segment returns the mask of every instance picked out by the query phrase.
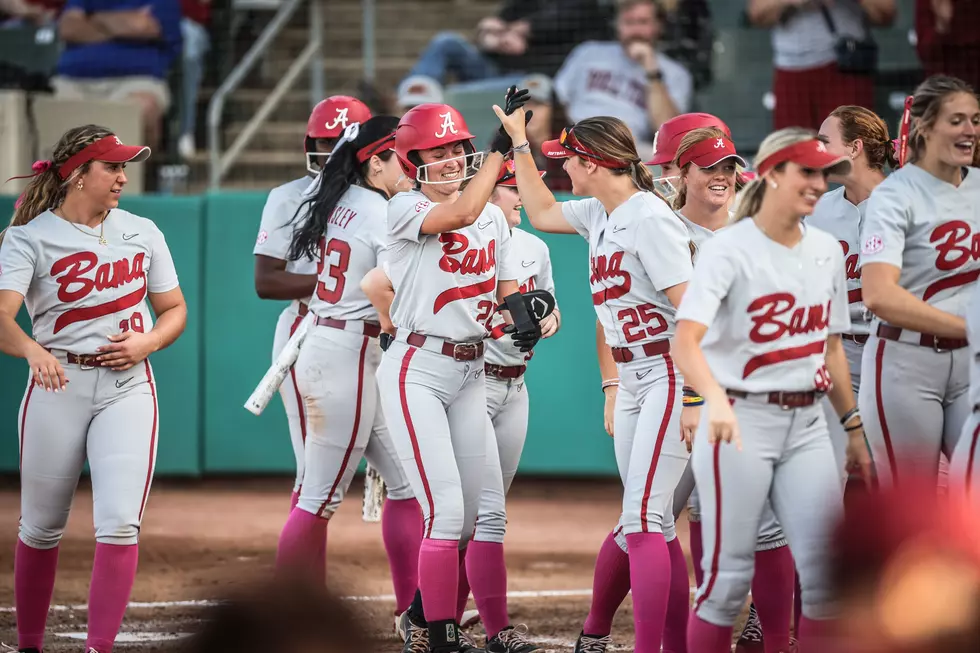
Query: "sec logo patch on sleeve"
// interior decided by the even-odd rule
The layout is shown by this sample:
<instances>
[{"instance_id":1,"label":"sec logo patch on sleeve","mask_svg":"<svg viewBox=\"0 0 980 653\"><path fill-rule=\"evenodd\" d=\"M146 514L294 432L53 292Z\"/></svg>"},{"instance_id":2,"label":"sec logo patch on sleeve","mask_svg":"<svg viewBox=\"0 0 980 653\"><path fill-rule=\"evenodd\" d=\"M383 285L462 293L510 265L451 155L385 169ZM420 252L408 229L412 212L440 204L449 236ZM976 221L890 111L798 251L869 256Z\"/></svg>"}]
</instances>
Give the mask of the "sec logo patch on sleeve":
<instances>
[{"instance_id":1,"label":"sec logo patch on sleeve","mask_svg":"<svg viewBox=\"0 0 980 653\"><path fill-rule=\"evenodd\" d=\"M882 237L876 234L873 234L866 238L862 246L862 254L869 255L876 254L880 252L884 249L884 245Z\"/></svg>"},{"instance_id":2,"label":"sec logo patch on sleeve","mask_svg":"<svg viewBox=\"0 0 980 653\"><path fill-rule=\"evenodd\" d=\"M420 201L415 205L415 209L416 213L420 213L426 209L430 206L430 201Z\"/></svg>"},{"instance_id":3,"label":"sec logo patch on sleeve","mask_svg":"<svg viewBox=\"0 0 980 653\"><path fill-rule=\"evenodd\" d=\"M265 230L261 230L257 236L256 245L260 245L264 243L268 240L268 234Z\"/></svg>"}]
</instances>

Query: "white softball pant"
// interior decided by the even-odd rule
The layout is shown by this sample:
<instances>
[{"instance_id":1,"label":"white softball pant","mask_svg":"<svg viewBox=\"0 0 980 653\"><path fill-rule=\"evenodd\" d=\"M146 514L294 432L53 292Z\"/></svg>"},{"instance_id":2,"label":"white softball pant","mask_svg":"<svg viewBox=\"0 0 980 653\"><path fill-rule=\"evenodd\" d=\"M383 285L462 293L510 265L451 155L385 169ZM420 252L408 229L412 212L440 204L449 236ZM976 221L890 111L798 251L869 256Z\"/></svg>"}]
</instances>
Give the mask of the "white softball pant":
<instances>
[{"instance_id":1,"label":"white softball pant","mask_svg":"<svg viewBox=\"0 0 980 653\"><path fill-rule=\"evenodd\" d=\"M486 376L487 409L487 451L484 484L480 499L474 539L479 541L503 543L506 527L505 498L516 474L527 434L529 404L528 393L523 376L516 379L502 379Z\"/></svg>"},{"instance_id":2,"label":"white softball pant","mask_svg":"<svg viewBox=\"0 0 980 653\"><path fill-rule=\"evenodd\" d=\"M788 410L752 399L734 399L733 408L741 430L742 452L730 443L708 444L706 419L701 422L693 450L694 473L700 491L704 580L698 591L694 608L700 619L719 626L732 626L742 609L753 579L757 536L767 499L785 532L801 580L803 615L811 619L830 619L835 613L827 572L830 534L842 507L842 489L821 406L817 405Z\"/></svg>"},{"instance_id":3,"label":"white softball pant","mask_svg":"<svg viewBox=\"0 0 980 653\"><path fill-rule=\"evenodd\" d=\"M468 542L473 532L486 470L487 440L486 426L487 410L483 356L471 361L458 361L437 351L443 341L430 336L422 348L411 347L403 341L400 334L383 355L378 374L381 401L390 433L403 468L423 511L425 538Z\"/></svg>"},{"instance_id":4,"label":"white softball pant","mask_svg":"<svg viewBox=\"0 0 980 653\"><path fill-rule=\"evenodd\" d=\"M29 382L19 414L21 496L20 539L31 548L50 549L58 545L65 529L74 493L86 459L90 465L95 533L97 542L119 545L136 544L152 480L156 458L159 417L156 389L149 360L124 371L113 371L107 368L85 368L67 363L62 352L53 352L63 365L69 382L66 390L54 394Z\"/></svg>"},{"instance_id":5,"label":"white softball pant","mask_svg":"<svg viewBox=\"0 0 980 653\"><path fill-rule=\"evenodd\" d=\"M305 474L297 507L315 515L329 518L342 503L362 457L366 457L382 476L392 499L412 499L411 488L402 470L389 435L380 406L376 375L381 356L377 338L363 336L363 322L347 321L347 331L325 326L311 326L294 368L304 405L307 422L307 435L305 443Z\"/></svg>"},{"instance_id":6,"label":"white softball pant","mask_svg":"<svg viewBox=\"0 0 980 653\"><path fill-rule=\"evenodd\" d=\"M866 344L863 356L859 406L879 482L888 486L905 475L938 479L940 454L952 455L971 410L969 395L970 349L966 347L950 351L939 351L916 344L883 339L873 335Z\"/></svg>"},{"instance_id":7,"label":"white softball pant","mask_svg":"<svg viewBox=\"0 0 980 653\"><path fill-rule=\"evenodd\" d=\"M287 419L290 438L296 461L296 476L293 491L299 492L303 483L305 459L305 442L307 430L306 418L303 408L303 400L299 389L294 365L278 390L283 402ZM292 302L280 315L275 332L272 354L273 363L289 339L298 327L302 319L296 308L296 302Z\"/></svg>"},{"instance_id":8,"label":"white softball pant","mask_svg":"<svg viewBox=\"0 0 980 653\"><path fill-rule=\"evenodd\" d=\"M846 468L846 451L848 440L848 436L828 396L822 402L829 433L835 456L835 460L842 483L846 483L848 475ZM842 342L848 364L851 377L852 388L856 398L859 397L863 354L865 345L848 339L843 339ZM867 419L864 417L865 426L867 430Z\"/></svg>"}]
</instances>

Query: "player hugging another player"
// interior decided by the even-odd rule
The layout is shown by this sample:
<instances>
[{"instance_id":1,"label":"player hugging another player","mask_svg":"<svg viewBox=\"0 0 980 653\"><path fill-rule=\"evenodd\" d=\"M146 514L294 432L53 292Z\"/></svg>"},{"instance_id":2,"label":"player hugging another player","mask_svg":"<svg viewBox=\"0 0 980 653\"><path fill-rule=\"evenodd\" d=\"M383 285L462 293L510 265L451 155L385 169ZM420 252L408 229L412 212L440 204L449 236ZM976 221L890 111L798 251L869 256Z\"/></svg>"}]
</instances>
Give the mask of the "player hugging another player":
<instances>
[{"instance_id":1,"label":"player hugging another player","mask_svg":"<svg viewBox=\"0 0 980 653\"><path fill-rule=\"evenodd\" d=\"M820 399L828 393L849 434L848 466L868 476L870 463L839 334L850 328L841 246L828 234L800 224L827 188L826 174L846 174L850 161L830 154L814 132L798 129L777 131L762 142L757 160L758 178L743 189L732 224L704 243L679 314L674 350L686 379L707 401L693 448L693 466L701 500L704 580L698 591L688 631L688 650L700 653L729 652L732 628L751 585L760 519L768 498L790 543L801 580L803 609L800 637L804 652L834 650L819 643L825 629L820 625L835 615L827 579L827 541L841 506L842 491Z\"/></svg>"},{"instance_id":2,"label":"player hugging another player","mask_svg":"<svg viewBox=\"0 0 980 653\"><path fill-rule=\"evenodd\" d=\"M319 548L325 540L329 519L341 504L363 455L383 477L389 492L382 516L382 533L391 569L398 611L406 610L417 588L418 550L422 536L419 509L391 442L379 403L376 374L381 358L378 315L358 283L377 263L378 254L387 243L387 200L399 190L403 176L393 150L397 117L377 116L363 122L349 125L325 166L297 209L295 234L289 252L289 259L316 258L319 277L309 305L313 320L294 367L298 389L302 397L308 432L305 442L305 474L297 506L291 513L280 537L277 567L302 574L319 567Z\"/></svg>"},{"instance_id":3,"label":"player hugging another player","mask_svg":"<svg viewBox=\"0 0 980 653\"><path fill-rule=\"evenodd\" d=\"M911 120L907 162L872 191L861 232L861 277L864 303L875 314L863 355L859 399L879 481L884 484L901 483L903 475L937 478L941 451L951 455L973 406L969 396L969 353L964 319L980 269L976 243L980 232L980 170L972 167L980 118L980 108L972 88L952 77L931 77L919 86L909 108Z\"/></svg>"},{"instance_id":4,"label":"player hugging another player","mask_svg":"<svg viewBox=\"0 0 980 653\"><path fill-rule=\"evenodd\" d=\"M539 176L530 152L515 151L518 186L529 218L536 229L552 233L579 234L589 242L592 300L618 368L619 388L615 410L615 453L624 488L623 511L620 523L601 546L596 566L592 606L575 650L602 651L609 643L612 618L632 586L637 652L663 651L683 651L685 616L689 608L687 564L674 531L671 497L690 455L679 435L683 383L670 354L670 340L674 330L674 310L681 300L692 270L690 239L685 225L653 190L653 178L636 153L633 136L622 121L608 117L584 119L541 147L548 157L566 159L564 166L576 195L593 198L558 203ZM515 143L525 140L523 122L519 115L501 119ZM664 631L665 623L680 625L673 631Z\"/></svg>"},{"instance_id":5,"label":"player hugging another player","mask_svg":"<svg viewBox=\"0 0 980 653\"><path fill-rule=\"evenodd\" d=\"M84 462L90 465L97 542L88 605L87 652L109 653L121 624L137 570L139 531L154 471L159 423L156 386L148 356L174 342L184 329L187 310L164 236L152 221L117 208L126 182L125 163L146 161L150 148L124 145L108 128L89 125L68 130L54 146L52 160L34 163L34 174L0 243L0 351L28 361L30 376L19 416L21 497L20 532L15 556L14 585L19 650L37 652L43 648L44 631L55 580L59 546ZM25 301L32 324L33 339L21 330L14 319Z\"/></svg>"}]
</instances>

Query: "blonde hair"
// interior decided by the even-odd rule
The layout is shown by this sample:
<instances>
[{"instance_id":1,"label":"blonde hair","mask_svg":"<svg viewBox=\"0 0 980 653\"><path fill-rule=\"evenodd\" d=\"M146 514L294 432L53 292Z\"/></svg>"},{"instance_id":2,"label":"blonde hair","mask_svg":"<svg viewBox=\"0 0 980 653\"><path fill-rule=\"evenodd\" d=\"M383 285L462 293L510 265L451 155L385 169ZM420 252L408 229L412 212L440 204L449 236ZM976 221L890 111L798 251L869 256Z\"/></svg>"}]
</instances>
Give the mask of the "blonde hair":
<instances>
[{"instance_id":1,"label":"blonde hair","mask_svg":"<svg viewBox=\"0 0 980 653\"><path fill-rule=\"evenodd\" d=\"M816 131L795 127L790 127L772 133L761 143L754 163L756 171L764 161L777 152L793 145L818 138ZM736 197L734 212L731 222L735 223L758 212L766 191L767 181L759 174L755 179L748 183ZM785 166L785 162L775 166L774 170L781 171Z\"/></svg>"},{"instance_id":2,"label":"blonde hair","mask_svg":"<svg viewBox=\"0 0 980 653\"><path fill-rule=\"evenodd\" d=\"M66 180L62 180L58 172L59 168L73 156L89 145L114 132L104 127L90 124L71 129L64 133L54 147L51 159L52 163L49 169L39 173L31 179L22 195L9 226L22 226L46 210L60 206L64 200L69 186L76 178L87 173L91 163L86 163L78 167Z\"/></svg>"},{"instance_id":3,"label":"blonde hair","mask_svg":"<svg viewBox=\"0 0 980 653\"><path fill-rule=\"evenodd\" d=\"M724 131L716 127L706 127L692 130L685 134L677 148L673 164L682 173L690 169L691 161L682 167L679 162L683 154L704 140L715 140L721 138L728 138ZM686 183L681 182L677 192L673 199L672 208L679 210L686 204L687 196ZM683 175L679 178L683 181Z\"/></svg>"},{"instance_id":4,"label":"blonde hair","mask_svg":"<svg viewBox=\"0 0 980 653\"><path fill-rule=\"evenodd\" d=\"M618 118L605 116L584 119L576 123L573 127L575 137L584 147L600 156L605 161L624 163L626 167L617 169L607 168L614 175L629 175L638 189L655 193L652 173L643 163L637 152L633 135L627 125ZM583 157L587 162L589 157Z\"/></svg>"},{"instance_id":5,"label":"blonde hair","mask_svg":"<svg viewBox=\"0 0 980 653\"><path fill-rule=\"evenodd\" d=\"M907 163L917 162L922 156L926 146L924 132L931 129L935 125L943 104L950 96L963 93L976 97L974 89L964 81L956 77L941 75L934 75L922 82L915 91L910 111L911 121L908 142L908 156Z\"/></svg>"},{"instance_id":6,"label":"blonde hair","mask_svg":"<svg viewBox=\"0 0 980 653\"><path fill-rule=\"evenodd\" d=\"M868 166L871 170L883 171L886 165L895 170L898 166L898 162L893 142L889 136L888 126L883 119L869 109L858 106L847 105L836 108L829 116L839 120L839 130L843 141L848 144L861 139Z\"/></svg>"}]
</instances>

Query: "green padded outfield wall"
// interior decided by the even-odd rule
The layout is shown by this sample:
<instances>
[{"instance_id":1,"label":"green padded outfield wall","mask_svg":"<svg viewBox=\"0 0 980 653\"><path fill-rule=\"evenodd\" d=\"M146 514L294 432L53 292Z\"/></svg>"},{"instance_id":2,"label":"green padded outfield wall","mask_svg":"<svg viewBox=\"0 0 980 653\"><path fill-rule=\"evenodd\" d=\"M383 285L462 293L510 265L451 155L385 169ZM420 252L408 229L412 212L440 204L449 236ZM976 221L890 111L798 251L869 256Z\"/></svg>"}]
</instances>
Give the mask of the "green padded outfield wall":
<instances>
[{"instance_id":1,"label":"green padded outfield wall","mask_svg":"<svg viewBox=\"0 0 980 653\"><path fill-rule=\"evenodd\" d=\"M292 473L294 465L282 403L275 398L261 417L254 417L241 406L270 364L275 323L286 302L261 301L254 294L252 250L265 198L265 193L219 193L196 197L141 197L125 200L122 207L157 221L168 240L189 306L188 330L174 346L152 357L160 389L161 421L158 475L194 475L212 473ZM552 339L539 344L527 378L531 402L529 433L520 469L523 473L565 475L608 475L616 473L612 442L601 426L603 402L595 353L595 317L588 288L587 244L579 237L540 234L550 246L564 328ZM27 375L24 362L0 355L0 473L17 471L17 413ZM10 215L13 198L0 198L0 212ZM28 326L22 310L21 323Z\"/></svg>"}]
</instances>

